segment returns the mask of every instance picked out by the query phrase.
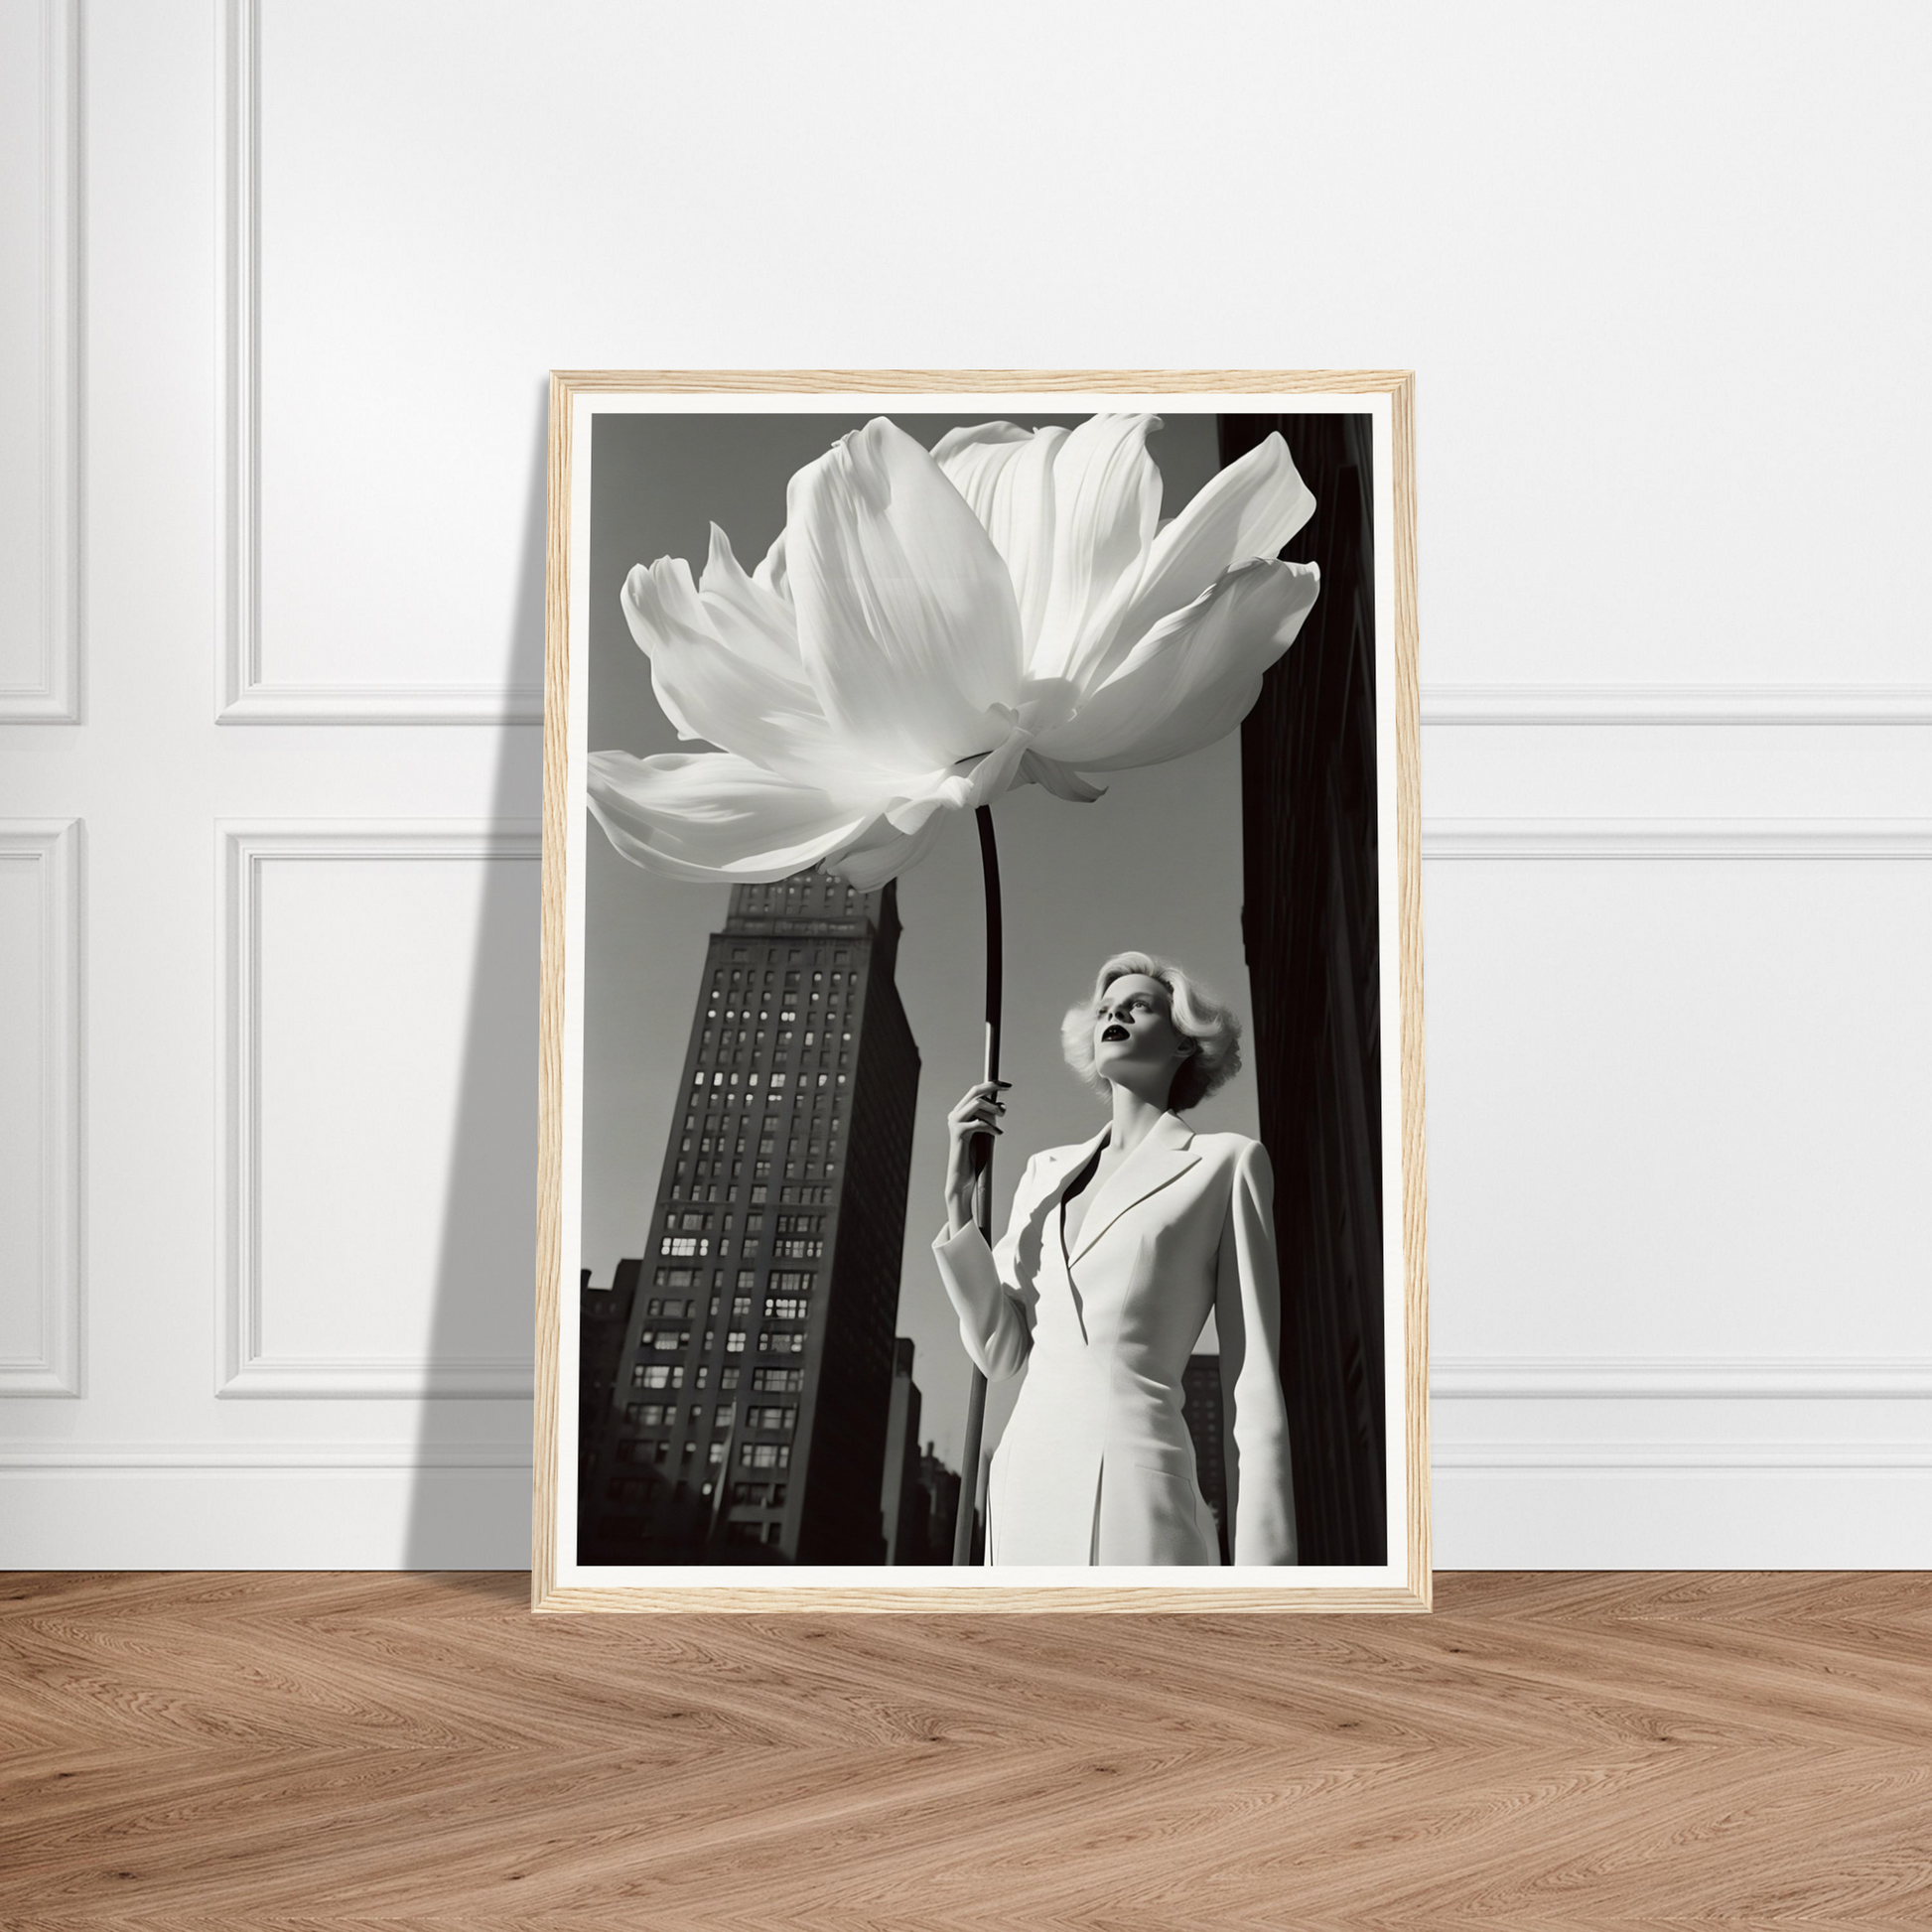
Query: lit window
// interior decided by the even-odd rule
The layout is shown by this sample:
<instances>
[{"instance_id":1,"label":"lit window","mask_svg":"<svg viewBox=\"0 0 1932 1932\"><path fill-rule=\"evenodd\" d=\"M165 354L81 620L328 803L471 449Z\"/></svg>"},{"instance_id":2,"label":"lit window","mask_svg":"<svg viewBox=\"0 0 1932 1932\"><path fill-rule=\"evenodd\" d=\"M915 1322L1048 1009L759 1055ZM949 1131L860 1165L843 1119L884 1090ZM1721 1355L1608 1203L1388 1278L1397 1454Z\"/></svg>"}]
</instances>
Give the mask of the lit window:
<instances>
[{"instance_id":1,"label":"lit window","mask_svg":"<svg viewBox=\"0 0 1932 1932\"><path fill-rule=\"evenodd\" d=\"M731 1353L741 1353L746 1350L748 1338L747 1331L740 1329L729 1330L726 1337L726 1352Z\"/></svg>"}]
</instances>

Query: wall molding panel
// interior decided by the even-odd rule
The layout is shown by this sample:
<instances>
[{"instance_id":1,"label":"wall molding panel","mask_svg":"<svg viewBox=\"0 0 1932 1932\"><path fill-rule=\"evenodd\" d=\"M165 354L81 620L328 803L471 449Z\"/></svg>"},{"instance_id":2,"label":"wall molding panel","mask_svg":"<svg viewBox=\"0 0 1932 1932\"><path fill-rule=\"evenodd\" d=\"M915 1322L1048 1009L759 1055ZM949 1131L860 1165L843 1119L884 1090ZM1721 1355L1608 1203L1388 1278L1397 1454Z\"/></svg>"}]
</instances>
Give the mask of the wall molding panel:
<instances>
[{"instance_id":1,"label":"wall molding panel","mask_svg":"<svg viewBox=\"0 0 1932 1932\"><path fill-rule=\"evenodd\" d=\"M541 685L457 684L277 683L263 671L260 575L261 378L260 277L261 271L259 0L220 0L217 90L221 145L218 314L220 318L220 472L216 722L230 725L541 724Z\"/></svg>"},{"instance_id":2,"label":"wall molding panel","mask_svg":"<svg viewBox=\"0 0 1932 1932\"><path fill-rule=\"evenodd\" d=\"M440 1469L530 1470L533 1455L528 1443L423 1444L412 1442L294 1442L286 1441L232 1443L0 1444L0 1472L113 1471L389 1470Z\"/></svg>"},{"instance_id":3,"label":"wall molding panel","mask_svg":"<svg viewBox=\"0 0 1932 1932\"><path fill-rule=\"evenodd\" d=\"M1932 724L1932 685L1676 685L1425 683L1420 697L1424 724L1442 726L1806 726L1879 725L1918 726Z\"/></svg>"},{"instance_id":4,"label":"wall molding panel","mask_svg":"<svg viewBox=\"0 0 1932 1932\"><path fill-rule=\"evenodd\" d=\"M1932 1400L1932 1361L1909 1359L1654 1358L1650 1359L1438 1357L1432 1365L1431 1394L1436 1401L1520 1400L1799 1400L1832 1401L1886 1399Z\"/></svg>"},{"instance_id":5,"label":"wall molding panel","mask_svg":"<svg viewBox=\"0 0 1932 1932\"><path fill-rule=\"evenodd\" d=\"M260 899L263 870L270 865L324 865L339 861L446 862L470 860L539 862L541 833L533 821L388 821L224 823L218 826L220 1001L216 1068L218 1232L219 1240L216 1395L228 1397L311 1398L530 1398L534 1372L528 1356L475 1359L275 1357L263 1347L264 1283L261 1248L261 1016L263 1000Z\"/></svg>"},{"instance_id":6,"label":"wall molding panel","mask_svg":"<svg viewBox=\"0 0 1932 1932\"><path fill-rule=\"evenodd\" d=\"M1858 1403L1932 1400L1932 1360L1903 1357L1506 1357L1438 1355L1432 1363L1431 1394L1438 1403L1618 1401ZM1524 861L1589 863L1923 862L1932 859L1932 819L1430 819L1424 826L1424 857L1430 864ZM1545 1473L1561 1481L1629 1472L1631 1480L1733 1472L1726 1480L1745 1480L1751 1471L1878 1472L1932 1470L1932 1444L1885 1442L1447 1442L1437 1437L1432 1465L1451 1478L1493 1476L1514 1485ZM1481 1564L1558 1561L1539 1553L1561 1519L1510 1526L1515 1513L1506 1491L1490 1495L1478 1487L1461 1502L1474 1543L1463 1561ZM1932 722L1932 701L1919 714L1850 718L1821 711L1778 719L1739 704L1731 717L1652 718L1647 722ZM1660 1527L1661 1542L1638 1539L1618 1562L1676 1562L1674 1537L1689 1526ZM1454 716L1438 722L1640 722L1629 716L1595 718ZM1704 1492L1685 1489L1682 1506L1701 1509ZM1793 1521L1814 1521L1809 1505Z\"/></svg>"},{"instance_id":7,"label":"wall molding panel","mask_svg":"<svg viewBox=\"0 0 1932 1932\"><path fill-rule=\"evenodd\" d=\"M1549 1472L1619 1470L1641 1470L1649 1474L1714 1470L1932 1470L1932 1442L1872 1443L1856 1442L1746 1443L1723 1442L1543 1442L1434 1444L1431 1466L1444 1471L1479 1470Z\"/></svg>"},{"instance_id":8,"label":"wall molding panel","mask_svg":"<svg viewBox=\"0 0 1932 1932\"><path fill-rule=\"evenodd\" d=\"M1498 819L1434 818L1424 821L1424 861L1699 861L1884 860L1917 861L1932 859L1932 819L1787 819L1547 818L1526 817Z\"/></svg>"},{"instance_id":9,"label":"wall molding panel","mask_svg":"<svg viewBox=\"0 0 1932 1932\"><path fill-rule=\"evenodd\" d=\"M40 675L29 684L0 687L0 723L77 723L79 716L81 356L80 352L79 0L39 0L41 305L38 364L41 499L39 614Z\"/></svg>"},{"instance_id":10,"label":"wall molding panel","mask_svg":"<svg viewBox=\"0 0 1932 1932\"><path fill-rule=\"evenodd\" d=\"M40 978L38 1139L43 1161L39 1212L39 1270L28 1290L38 1309L39 1347L29 1356L0 1360L0 1395L77 1397L82 1393L81 1150L80 892L78 820L0 821L0 866L27 865L35 868L39 906L38 949Z\"/></svg>"}]
</instances>

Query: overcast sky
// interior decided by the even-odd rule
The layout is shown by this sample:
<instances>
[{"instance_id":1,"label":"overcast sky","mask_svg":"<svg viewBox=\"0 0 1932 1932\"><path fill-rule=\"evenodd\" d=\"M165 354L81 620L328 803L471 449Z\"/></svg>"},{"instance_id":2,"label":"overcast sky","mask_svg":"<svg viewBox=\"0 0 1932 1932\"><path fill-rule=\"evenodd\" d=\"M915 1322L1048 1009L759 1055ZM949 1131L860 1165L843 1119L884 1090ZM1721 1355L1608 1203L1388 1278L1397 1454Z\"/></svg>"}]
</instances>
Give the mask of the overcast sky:
<instances>
[{"instance_id":1,"label":"overcast sky","mask_svg":"<svg viewBox=\"0 0 1932 1932\"><path fill-rule=\"evenodd\" d=\"M1249 1017L1249 991L1240 938L1239 734L1181 761L1110 775L1107 795L1093 805L1067 804L1028 785L996 803L1006 921L1004 1074L1015 1082L996 1168L996 1217L1002 1226L1019 1173L1033 1151L1090 1137L1106 1116L1060 1059L1058 1024L1109 952L1134 946L1172 957ZM601 415L594 442L589 689L590 750L685 751L652 695L648 661L629 636L618 595L629 567L672 554L701 569L714 519L749 569L782 528L787 479L864 419L855 415ZM620 859L593 820L588 838L583 1262L602 1285L621 1257L643 1252L709 936L725 919L730 890L662 880ZM923 1436L957 1465L970 1366L929 1253L941 1211L946 1110L980 1074L984 914L977 839L970 815L953 813L935 850L898 881L903 934L896 978L922 1060L897 1330L915 1341ZM1165 478L1164 516L1179 510L1217 468L1214 416L1168 411L1149 446ZM1251 1073L1189 1116L1198 1129L1257 1133ZM897 416L927 447L947 428L987 417ZM1018 1384L991 1389L985 1448L994 1447ZM1079 417L1013 418L1029 428Z\"/></svg>"}]
</instances>

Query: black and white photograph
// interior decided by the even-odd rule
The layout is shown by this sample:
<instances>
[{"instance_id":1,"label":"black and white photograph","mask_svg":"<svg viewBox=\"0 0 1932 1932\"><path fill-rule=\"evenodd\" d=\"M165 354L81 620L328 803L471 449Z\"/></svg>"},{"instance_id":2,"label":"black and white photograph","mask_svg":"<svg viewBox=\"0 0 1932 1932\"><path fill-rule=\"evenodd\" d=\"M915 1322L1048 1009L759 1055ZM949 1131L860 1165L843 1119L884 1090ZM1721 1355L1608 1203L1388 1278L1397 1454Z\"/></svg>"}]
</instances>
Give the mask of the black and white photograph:
<instances>
[{"instance_id":1,"label":"black and white photograph","mask_svg":"<svg viewBox=\"0 0 1932 1932\"><path fill-rule=\"evenodd\" d=\"M567 394L569 464L553 468L552 760L545 890L564 913L545 971L561 1045L551 1519L557 1591L739 1592L965 1591L987 1608L1012 1591L1231 1589L1246 1606L1428 1591L1415 1573L1412 1351L1422 1267L1403 1247L1404 1201L1420 1199L1419 1128L1405 1174L1399 874L1393 408L1383 391L1072 394L678 393L639 381Z\"/></svg>"}]
</instances>

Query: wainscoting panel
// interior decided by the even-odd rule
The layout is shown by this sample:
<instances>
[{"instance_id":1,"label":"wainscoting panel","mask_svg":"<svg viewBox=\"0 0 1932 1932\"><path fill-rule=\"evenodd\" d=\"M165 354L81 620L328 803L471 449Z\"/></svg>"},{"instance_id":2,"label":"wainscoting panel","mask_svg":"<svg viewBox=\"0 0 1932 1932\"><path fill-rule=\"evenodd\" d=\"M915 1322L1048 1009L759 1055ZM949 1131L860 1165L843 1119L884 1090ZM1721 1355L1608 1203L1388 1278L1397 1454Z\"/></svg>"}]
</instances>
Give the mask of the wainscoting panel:
<instances>
[{"instance_id":1,"label":"wainscoting panel","mask_svg":"<svg viewBox=\"0 0 1932 1932\"><path fill-rule=\"evenodd\" d=\"M223 826L220 833L225 1018L219 1095L223 1173L219 1394L231 1396L306 1397L526 1396L531 1388L527 1277L501 1258L532 1251L533 1227L537 833L527 826L367 824Z\"/></svg>"},{"instance_id":2,"label":"wainscoting panel","mask_svg":"<svg viewBox=\"0 0 1932 1932\"><path fill-rule=\"evenodd\" d=\"M79 376L78 0L17 0L0 14L0 722L71 723L78 717Z\"/></svg>"},{"instance_id":3,"label":"wainscoting panel","mask_svg":"<svg viewBox=\"0 0 1932 1932\"><path fill-rule=\"evenodd\" d=\"M78 1396L81 1377L79 857L79 823L0 821L0 1395Z\"/></svg>"}]
</instances>

